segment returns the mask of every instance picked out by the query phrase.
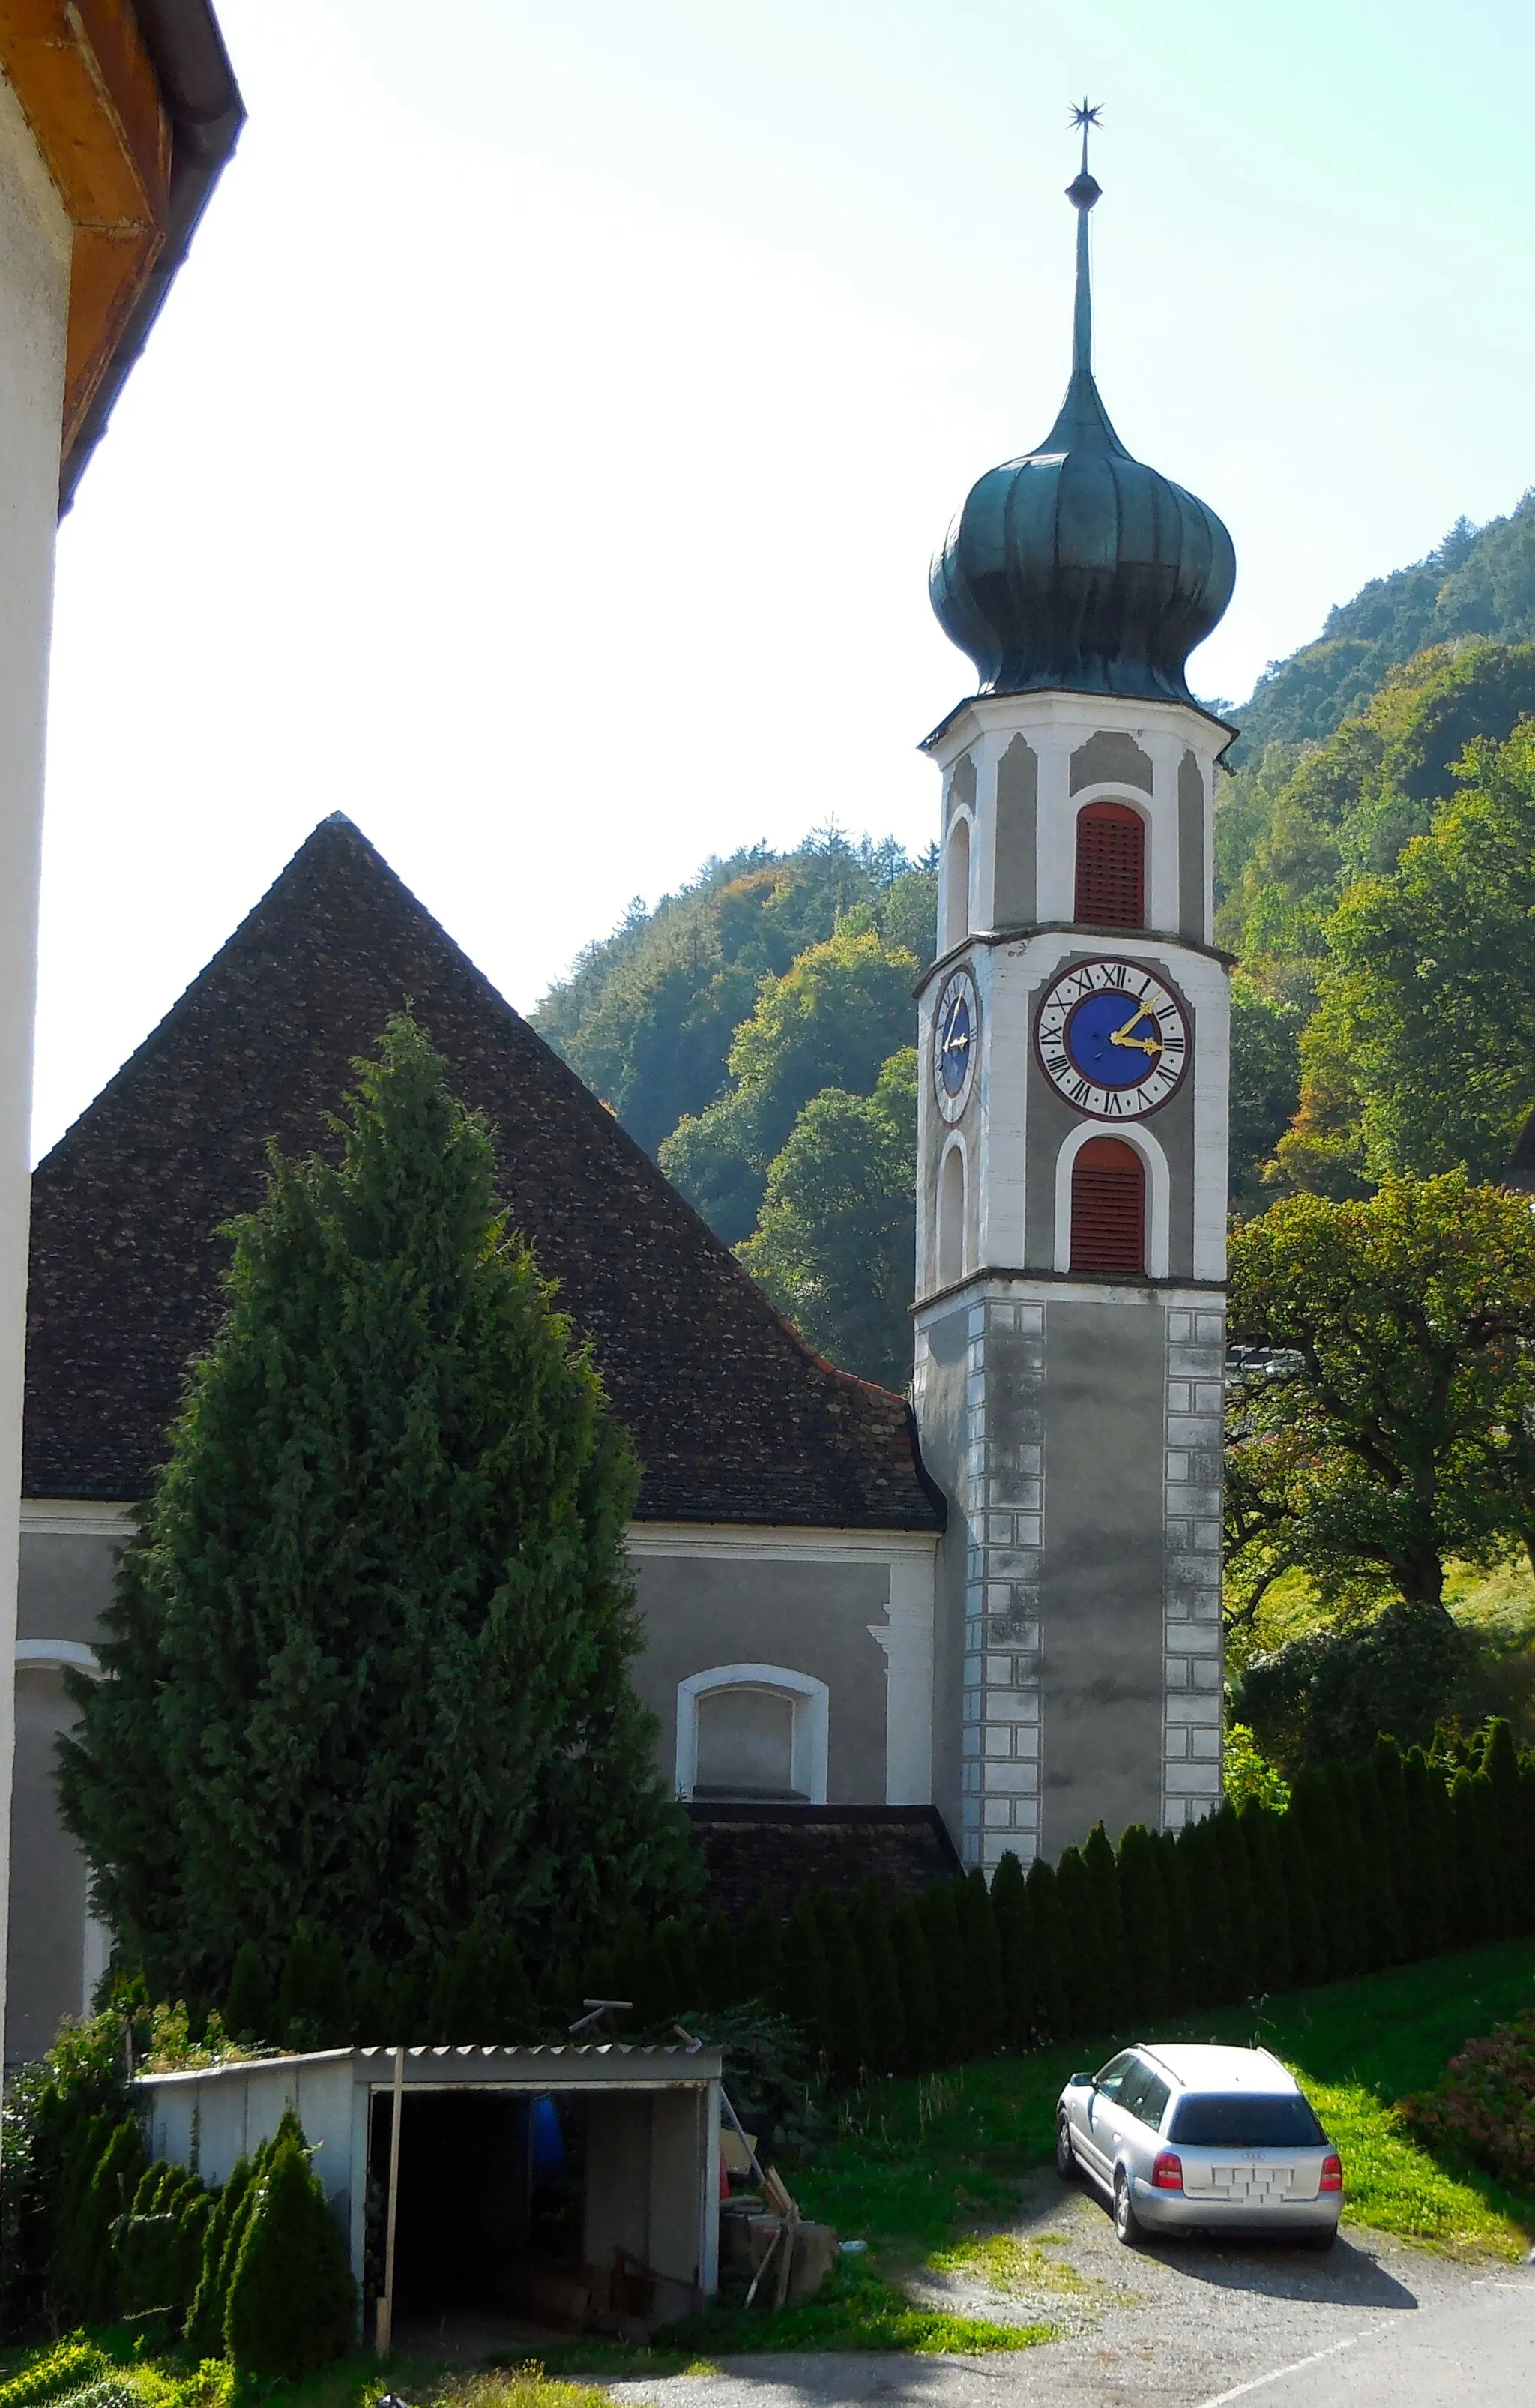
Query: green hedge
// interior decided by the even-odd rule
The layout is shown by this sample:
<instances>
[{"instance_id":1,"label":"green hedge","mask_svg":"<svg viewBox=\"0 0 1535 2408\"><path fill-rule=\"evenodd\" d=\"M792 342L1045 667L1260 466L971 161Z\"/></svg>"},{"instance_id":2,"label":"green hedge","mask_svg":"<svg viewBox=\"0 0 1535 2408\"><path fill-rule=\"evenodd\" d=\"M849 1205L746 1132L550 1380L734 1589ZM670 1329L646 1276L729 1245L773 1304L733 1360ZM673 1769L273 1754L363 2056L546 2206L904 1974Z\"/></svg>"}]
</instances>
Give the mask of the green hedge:
<instances>
[{"instance_id":1,"label":"green hedge","mask_svg":"<svg viewBox=\"0 0 1535 2408\"><path fill-rule=\"evenodd\" d=\"M1287 1809L1229 1804L1173 1835L1132 1826L1112 1847L1101 1826L1053 1865L1005 1856L989 1885L979 1871L929 1888L887 1915L872 1884L852 1900L803 1893L782 1931L763 1908L735 1935L715 1916L695 1937L676 1928L627 1932L599 1968L604 1994L634 1999L637 2028L757 1998L800 2024L836 2084L891 2071L918 2071L1002 2049L1020 2050L1382 1968L1535 1929L1535 1756L1517 1756L1508 1724L1495 1720L1468 1742L1442 1742L1431 1756L1382 1738L1364 1764L1301 1772Z\"/></svg>"}]
</instances>

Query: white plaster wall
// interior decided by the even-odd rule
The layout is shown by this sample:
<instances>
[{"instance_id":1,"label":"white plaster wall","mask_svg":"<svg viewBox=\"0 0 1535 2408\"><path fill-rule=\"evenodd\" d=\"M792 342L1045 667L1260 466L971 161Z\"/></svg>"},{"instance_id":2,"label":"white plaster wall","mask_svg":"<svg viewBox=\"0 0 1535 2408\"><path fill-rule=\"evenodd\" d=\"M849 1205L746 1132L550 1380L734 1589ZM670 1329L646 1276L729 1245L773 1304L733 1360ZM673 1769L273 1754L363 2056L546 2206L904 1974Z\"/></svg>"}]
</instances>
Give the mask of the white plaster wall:
<instances>
[{"instance_id":1,"label":"white plaster wall","mask_svg":"<svg viewBox=\"0 0 1535 2408\"><path fill-rule=\"evenodd\" d=\"M46 703L71 248L69 222L10 86L0 78L0 1662L9 1668L15 1639L29 1181L31 1090ZM10 1678L0 1680L0 1878L8 1891L10 1796L14 1743L14 1689ZM0 1897L0 1930L8 1925L7 1895Z\"/></svg>"}]
</instances>

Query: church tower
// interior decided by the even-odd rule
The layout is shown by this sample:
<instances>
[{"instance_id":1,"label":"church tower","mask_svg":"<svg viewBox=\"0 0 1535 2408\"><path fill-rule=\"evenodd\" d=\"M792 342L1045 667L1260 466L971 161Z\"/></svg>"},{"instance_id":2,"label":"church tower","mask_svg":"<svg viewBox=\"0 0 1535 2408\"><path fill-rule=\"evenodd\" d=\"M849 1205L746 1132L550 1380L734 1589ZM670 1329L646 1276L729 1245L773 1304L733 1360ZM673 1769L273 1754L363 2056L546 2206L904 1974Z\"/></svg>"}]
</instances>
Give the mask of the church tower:
<instances>
[{"instance_id":1,"label":"church tower","mask_svg":"<svg viewBox=\"0 0 1535 2408\"><path fill-rule=\"evenodd\" d=\"M921 990L915 1382L924 1458L951 1498L935 1631L934 1790L972 1864L1057 1853L1097 1824L1178 1827L1217 1801L1222 1701L1220 1506L1230 962L1212 945L1212 808L1216 762L1234 733L1191 698L1184 662L1226 610L1236 573L1230 536L1204 503L1130 457L1110 423L1092 376L1088 218L1101 189L1087 171L1085 105L1082 169L1067 193L1079 216L1072 374L1058 419L1040 449L990 471L973 486L933 565L931 600L943 629L974 662L980 686L924 742L942 779L939 953Z\"/></svg>"}]
</instances>

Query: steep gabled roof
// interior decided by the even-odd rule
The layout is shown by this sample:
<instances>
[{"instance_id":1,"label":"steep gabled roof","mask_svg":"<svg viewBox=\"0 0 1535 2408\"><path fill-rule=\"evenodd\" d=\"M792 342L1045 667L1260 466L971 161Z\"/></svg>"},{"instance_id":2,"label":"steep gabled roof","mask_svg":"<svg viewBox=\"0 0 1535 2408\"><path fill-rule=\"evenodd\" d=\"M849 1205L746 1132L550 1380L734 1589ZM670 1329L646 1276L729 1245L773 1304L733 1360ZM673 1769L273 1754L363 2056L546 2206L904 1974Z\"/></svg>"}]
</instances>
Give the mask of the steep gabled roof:
<instances>
[{"instance_id":1,"label":"steep gabled roof","mask_svg":"<svg viewBox=\"0 0 1535 2408\"><path fill-rule=\"evenodd\" d=\"M468 961L353 825L338 815L322 824L172 1010L36 1169L34 1183L23 1492L37 1498L130 1499L147 1493L189 1359L208 1342L221 1314L222 1223L259 1199L269 1137L292 1154L327 1143L323 1123L392 1012L407 1003L449 1062L458 1090L495 1128L503 1198L595 1354L615 1409L633 1432L644 1469L639 1512L648 1518L933 1530L940 1515L917 1462L910 1414L901 1399L825 1367L778 1317L745 1273L607 1111Z\"/></svg>"}]
</instances>

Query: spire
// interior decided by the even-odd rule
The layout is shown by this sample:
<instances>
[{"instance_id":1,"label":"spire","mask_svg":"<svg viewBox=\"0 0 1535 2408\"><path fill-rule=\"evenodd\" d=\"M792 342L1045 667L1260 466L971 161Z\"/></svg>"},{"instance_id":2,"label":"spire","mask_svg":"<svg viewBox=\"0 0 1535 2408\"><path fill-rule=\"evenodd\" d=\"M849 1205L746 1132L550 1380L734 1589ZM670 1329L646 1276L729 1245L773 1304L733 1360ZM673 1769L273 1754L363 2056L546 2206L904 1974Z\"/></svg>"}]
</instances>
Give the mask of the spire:
<instances>
[{"instance_id":1,"label":"spire","mask_svg":"<svg viewBox=\"0 0 1535 2408\"><path fill-rule=\"evenodd\" d=\"M1088 168L1088 139L1090 130L1099 124L1101 105L1090 106L1084 94L1083 103L1072 108L1072 123L1082 132L1082 151L1079 174L1066 191L1078 215L1076 278L1072 366L1073 380L1091 376L1091 304L1087 220L1102 191Z\"/></svg>"}]
</instances>

